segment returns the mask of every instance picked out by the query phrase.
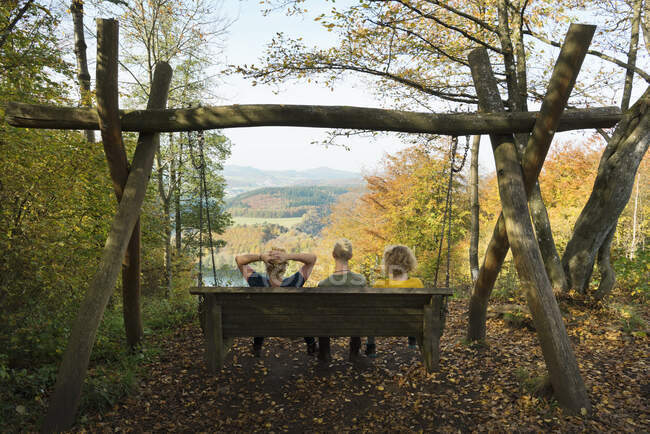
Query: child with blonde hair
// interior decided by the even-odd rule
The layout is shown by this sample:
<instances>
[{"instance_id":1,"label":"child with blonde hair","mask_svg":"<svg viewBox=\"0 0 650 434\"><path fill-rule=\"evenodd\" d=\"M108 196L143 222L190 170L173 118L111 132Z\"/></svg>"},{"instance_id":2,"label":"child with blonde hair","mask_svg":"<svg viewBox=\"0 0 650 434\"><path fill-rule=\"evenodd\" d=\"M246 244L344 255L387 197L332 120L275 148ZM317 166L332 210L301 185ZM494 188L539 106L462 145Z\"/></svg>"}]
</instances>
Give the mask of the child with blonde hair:
<instances>
[{"instance_id":1,"label":"child with blonde hair","mask_svg":"<svg viewBox=\"0 0 650 434\"><path fill-rule=\"evenodd\" d=\"M377 288L424 288L422 280L413 277L409 278L408 273L417 268L417 261L414 254L409 247L400 244L387 246L384 252L383 261L386 278L382 279L376 281L373 286ZM370 357L376 357L376 346L374 337L368 336L365 353ZM416 337L409 337L408 342L409 348L415 348L416 344Z\"/></svg>"}]
</instances>

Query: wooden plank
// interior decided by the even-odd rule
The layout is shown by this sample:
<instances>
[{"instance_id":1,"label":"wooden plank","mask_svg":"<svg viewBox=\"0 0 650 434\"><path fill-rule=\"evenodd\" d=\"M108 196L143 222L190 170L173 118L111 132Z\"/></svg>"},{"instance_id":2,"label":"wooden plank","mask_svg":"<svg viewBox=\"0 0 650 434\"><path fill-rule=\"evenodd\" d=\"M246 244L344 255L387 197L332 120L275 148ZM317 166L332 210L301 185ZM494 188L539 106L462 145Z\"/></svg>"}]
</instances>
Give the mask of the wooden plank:
<instances>
[{"instance_id":1,"label":"wooden plank","mask_svg":"<svg viewBox=\"0 0 650 434\"><path fill-rule=\"evenodd\" d=\"M420 316L418 321L403 319L396 319L388 321L371 323L359 321L351 321L347 317L330 322L330 318L320 318L309 321L289 322L289 317L278 317L271 320L266 319L255 323L234 323L224 320L223 327L223 333L231 337L270 336L283 337L322 336L418 336L422 331L422 317Z\"/></svg>"},{"instance_id":2,"label":"wooden plank","mask_svg":"<svg viewBox=\"0 0 650 434\"><path fill-rule=\"evenodd\" d=\"M264 126L289 126L350 129L455 135L522 133L531 132L538 116L537 112L485 113L452 113L442 114L344 106L287 105L262 104L201 107L184 109L121 111L122 131L163 132L191 131L228 128ZM10 102L5 110L8 124L18 127L91 130L98 129L97 112L91 108L62 107ZM586 109L566 110L556 131L613 127L623 117L619 107L603 107Z\"/></svg>"},{"instance_id":3,"label":"wooden plank","mask_svg":"<svg viewBox=\"0 0 650 434\"><path fill-rule=\"evenodd\" d=\"M305 287L301 288L287 287L204 287L200 288L196 287L192 287L189 292L196 295L200 294L215 293L225 294L230 293L257 294L261 293L264 294L430 294L453 295L453 288L394 288L352 287Z\"/></svg>"},{"instance_id":4,"label":"wooden plank","mask_svg":"<svg viewBox=\"0 0 650 434\"><path fill-rule=\"evenodd\" d=\"M274 305L262 307L253 304L249 305L237 305L227 304L222 306L229 313L227 315L253 317L263 315L305 315L359 317L377 317L394 315L399 316L422 315L422 304L418 307L390 307L382 306L378 307L358 306L315 306L311 305L301 306Z\"/></svg>"},{"instance_id":5,"label":"wooden plank","mask_svg":"<svg viewBox=\"0 0 650 434\"><path fill-rule=\"evenodd\" d=\"M334 308L343 307L354 307L363 306L367 308L418 308L430 302L432 295L422 294L410 294L406 295L392 294L357 295L351 294L326 295L320 294L250 294L246 295L238 294L215 294L219 303L229 308L245 308L249 306L255 306L259 308L271 308L279 306L302 309L310 308L317 306L325 306Z\"/></svg>"}]
</instances>

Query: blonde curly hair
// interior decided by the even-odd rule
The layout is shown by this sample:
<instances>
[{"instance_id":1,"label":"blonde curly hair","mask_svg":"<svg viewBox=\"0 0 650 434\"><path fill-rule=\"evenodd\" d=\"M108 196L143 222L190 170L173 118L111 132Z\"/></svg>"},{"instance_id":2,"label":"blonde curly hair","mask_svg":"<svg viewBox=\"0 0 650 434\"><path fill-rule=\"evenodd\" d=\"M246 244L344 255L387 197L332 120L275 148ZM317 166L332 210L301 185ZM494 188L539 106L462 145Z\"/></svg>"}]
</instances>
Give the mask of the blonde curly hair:
<instances>
[{"instance_id":1,"label":"blonde curly hair","mask_svg":"<svg viewBox=\"0 0 650 434\"><path fill-rule=\"evenodd\" d=\"M334 258L342 260L347 261L351 259L353 255L352 244L349 240L345 238L341 238L336 241L333 248L332 254Z\"/></svg>"},{"instance_id":2,"label":"blonde curly hair","mask_svg":"<svg viewBox=\"0 0 650 434\"><path fill-rule=\"evenodd\" d=\"M282 262L264 262L266 269L267 275L271 277L271 275L280 277L284 275L287 266L287 262L286 261ZM286 253L286 250L281 248L276 247L272 247L270 250L272 253L273 251Z\"/></svg>"},{"instance_id":3,"label":"blonde curly hair","mask_svg":"<svg viewBox=\"0 0 650 434\"><path fill-rule=\"evenodd\" d=\"M411 271L417 267L417 261L413 253L410 248L404 245L388 245L384 252L383 259L385 271L387 277L394 276L400 276Z\"/></svg>"}]
</instances>

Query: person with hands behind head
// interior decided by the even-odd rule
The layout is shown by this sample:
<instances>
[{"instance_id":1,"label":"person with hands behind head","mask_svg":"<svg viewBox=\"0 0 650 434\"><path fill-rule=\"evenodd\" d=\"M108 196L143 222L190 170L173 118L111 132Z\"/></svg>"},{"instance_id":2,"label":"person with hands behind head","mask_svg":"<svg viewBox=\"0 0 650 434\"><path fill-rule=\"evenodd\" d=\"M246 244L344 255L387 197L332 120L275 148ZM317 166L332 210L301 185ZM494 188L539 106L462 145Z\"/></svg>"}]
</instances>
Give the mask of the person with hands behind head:
<instances>
[{"instance_id":1,"label":"person with hands behind head","mask_svg":"<svg viewBox=\"0 0 650 434\"><path fill-rule=\"evenodd\" d=\"M250 287L302 287L311 274L317 259L313 253L288 253L283 249L273 247L270 251L259 254L243 254L235 257L238 268ZM286 278L284 276L288 261L296 261L304 263L299 271ZM260 357L264 338L262 337L254 337L253 344L253 353L255 357ZM307 347L307 351L309 355L314 355L317 351L317 346L314 337L304 337ZM249 264L259 261L264 262L266 269L266 275L257 273Z\"/></svg>"}]
</instances>

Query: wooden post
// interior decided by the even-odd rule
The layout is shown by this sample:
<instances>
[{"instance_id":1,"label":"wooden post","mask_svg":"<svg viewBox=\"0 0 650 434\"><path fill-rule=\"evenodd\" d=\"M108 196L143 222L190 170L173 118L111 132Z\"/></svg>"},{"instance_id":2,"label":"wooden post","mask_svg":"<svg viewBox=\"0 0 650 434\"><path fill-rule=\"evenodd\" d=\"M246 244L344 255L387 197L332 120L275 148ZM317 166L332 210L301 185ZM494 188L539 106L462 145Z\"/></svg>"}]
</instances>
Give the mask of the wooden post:
<instances>
[{"instance_id":1,"label":"wooden post","mask_svg":"<svg viewBox=\"0 0 650 434\"><path fill-rule=\"evenodd\" d=\"M142 134L139 138L128 179L108 236L97 271L92 279L72 328L70 337L59 370L47 413L42 426L42 432L54 432L68 429L73 425L79 403L81 392L97 330L109 299L113 291L132 232L140 214L153 164L154 155L158 145L158 134ZM163 107L166 103L172 72L171 67L166 63L159 63L155 70L150 99Z\"/></svg>"},{"instance_id":2,"label":"wooden post","mask_svg":"<svg viewBox=\"0 0 650 434\"><path fill-rule=\"evenodd\" d=\"M423 363L428 374L431 373L439 369L439 339L440 335L439 326L439 318L434 301L434 306L426 305L424 306L423 315L423 326L422 351ZM434 296L433 299L440 298Z\"/></svg>"},{"instance_id":3,"label":"wooden post","mask_svg":"<svg viewBox=\"0 0 650 434\"><path fill-rule=\"evenodd\" d=\"M490 136L492 144L497 172L499 191L508 238L510 242L521 285L527 298L555 395L562 406L572 412L579 412L583 409L590 410L590 403L551 285L545 270L539 247L536 240L527 204L527 197L523 174L512 134ZM478 47L469 54L469 62L481 109L487 112L502 111L503 105L486 50Z\"/></svg>"},{"instance_id":4,"label":"wooden post","mask_svg":"<svg viewBox=\"0 0 650 434\"><path fill-rule=\"evenodd\" d=\"M522 157L523 173L527 197L535 186L552 140L585 56L596 26L572 24L569 29L552 74L539 116ZM477 281L475 282L469 305L468 339L473 341L485 339L485 327L488 301L497 277L510 246L503 213L501 213L494 228Z\"/></svg>"},{"instance_id":5,"label":"wooden post","mask_svg":"<svg viewBox=\"0 0 650 434\"><path fill-rule=\"evenodd\" d=\"M208 370L211 375L215 375L223 367L224 353L224 349L223 334L221 306L216 303L216 296L213 294L205 294L205 332L206 354L206 362Z\"/></svg>"},{"instance_id":6,"label":"wooden post","mask_svg":"<svg viewBox=\"0 0 650 434\"><path fill-rule=\"evenodd\" d=\"M96 84L97 110L103 145L117 201L121 200L129 171L127 157L122 138L119 110L118 81L118 21L111 19L97 19L97 53ZM143 336L140 302L140 227L138 219L133 230L122 269L123 313L127 344L132 348L139 344Z\"/></svg>"}]
</instances>

